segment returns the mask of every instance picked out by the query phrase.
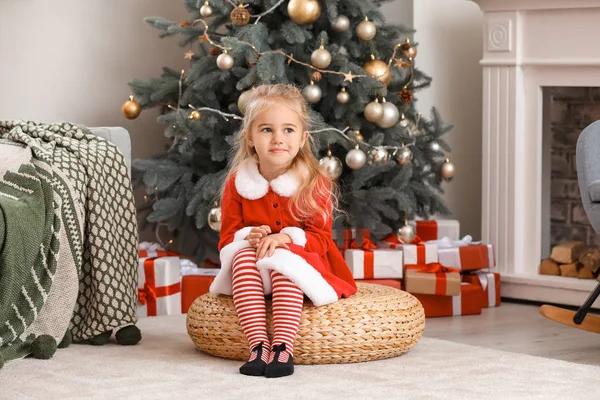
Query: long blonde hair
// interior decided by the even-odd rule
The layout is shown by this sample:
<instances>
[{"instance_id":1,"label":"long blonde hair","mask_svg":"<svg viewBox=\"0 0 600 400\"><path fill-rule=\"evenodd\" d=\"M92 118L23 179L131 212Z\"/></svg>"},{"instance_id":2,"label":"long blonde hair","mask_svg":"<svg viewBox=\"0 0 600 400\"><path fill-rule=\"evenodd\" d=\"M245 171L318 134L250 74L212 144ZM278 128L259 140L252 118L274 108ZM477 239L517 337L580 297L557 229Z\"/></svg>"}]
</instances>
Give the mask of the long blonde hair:
<instances>
[{"instance_id":1,"label":"long blonde hair","mask_svg":"<svg viewBox=\"0 0 600 400\"><path fill-rule=\"evenodd\" d=\"M316 145L314 137L310 134L292 162L290 169L300 180L299 188L290 199L290 212L296 221L311 220L317 216L321 216L323 224L333 212L338 210L338 185L324 171L316 157ZM258 156L249 143L251 124L260 113L276 102L279 104L283 103L297 114L302 124L302 132L310 130L313 124L306 101L298 88L290 84L263 84L253 89L247 103L241 127L235 138L235 143L232 149L233 155L230 159L229 170L224 182L228 181L239 169L246 160L253 159L259 163ZM331 200L331 209L325 209L319 204L323 204L322 199ZM224 184L221 193L221 199L224 189Z\"/></svg>"}]
</instances>

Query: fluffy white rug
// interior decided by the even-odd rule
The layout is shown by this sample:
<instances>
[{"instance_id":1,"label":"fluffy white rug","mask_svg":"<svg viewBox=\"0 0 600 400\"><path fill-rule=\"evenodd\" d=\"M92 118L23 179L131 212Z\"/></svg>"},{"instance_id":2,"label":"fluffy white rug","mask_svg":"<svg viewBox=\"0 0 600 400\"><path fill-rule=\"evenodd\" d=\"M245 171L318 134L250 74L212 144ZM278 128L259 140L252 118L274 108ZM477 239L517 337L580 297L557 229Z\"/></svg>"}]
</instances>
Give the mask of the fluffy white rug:
<instances>
[{"instance_id":1,"label":"fluffy white rug","mask_svg":"<svg viewBox=\"0 0 600 400\"><path fill-rule=\"evenodd\" d=\"M185 316L144 318L138 322L143 334L143 341L137 346L123 347L113 343L100 347L77 345L58 351L52 360L27 359L8 363L0 372L0 398L65 399L69 398L128 399L138 398L255 399L269 398L288 399L477 399L598 399L600 395L600 367L579 364L458 344L446 341L424 338L408 353L400 357L367 363L336 365L297 366L295 374L290 377L275 379L242 376L237 372L241 362L218 359L196 351L185 330Z\"/></svg>"}]
</instances>

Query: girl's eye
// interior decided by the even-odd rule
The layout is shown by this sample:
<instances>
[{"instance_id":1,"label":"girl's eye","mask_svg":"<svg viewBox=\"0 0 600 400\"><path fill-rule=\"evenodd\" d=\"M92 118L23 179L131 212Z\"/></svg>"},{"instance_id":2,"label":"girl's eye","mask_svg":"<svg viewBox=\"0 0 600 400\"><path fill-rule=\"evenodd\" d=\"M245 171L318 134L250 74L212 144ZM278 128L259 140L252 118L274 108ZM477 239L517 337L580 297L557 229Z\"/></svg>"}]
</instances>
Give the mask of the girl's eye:
<instances>
[{"instance_id":1,"label":"girl's eye","mask_svg":"<svg viewBox=\"0 0 600 400\"><path fill-rule=\"evenodd\" d=\"M263 131L264 132L269 131L269 133L271 129L269 128L263 128L262 132Z\"/></svg>"},{"instance_id":2,"label":"girl's eye","mask_svg":"<svg viewBox=\"0 0 600 400\"><path fill-rule=\"evenodd\" d=\"M293 128L287 128L286 131L288 133L293 133L294 132Z\"/></svg>"}]
</instances>

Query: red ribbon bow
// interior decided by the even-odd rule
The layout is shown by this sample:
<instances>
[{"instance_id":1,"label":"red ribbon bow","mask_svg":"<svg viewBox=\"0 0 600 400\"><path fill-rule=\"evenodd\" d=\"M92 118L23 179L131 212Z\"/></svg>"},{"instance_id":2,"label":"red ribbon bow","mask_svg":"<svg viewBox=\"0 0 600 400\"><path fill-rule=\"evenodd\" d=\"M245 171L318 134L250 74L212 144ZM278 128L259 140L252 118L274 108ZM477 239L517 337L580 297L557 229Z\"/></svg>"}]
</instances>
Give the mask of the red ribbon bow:
<instances>
[{"instance_id":1,"label":"red ribbon bow","mask_svg":"<svg viewBox=\"0 0 600 400\"><path fill-rule=\"evenodd\" d=\"M143 288L138 288L138 300L142 305L146 305L148 301L148 300L155 301L157 297L156 293L152 287L151 287L146 283L145 283Z\"/></svg>"}]
</instances>

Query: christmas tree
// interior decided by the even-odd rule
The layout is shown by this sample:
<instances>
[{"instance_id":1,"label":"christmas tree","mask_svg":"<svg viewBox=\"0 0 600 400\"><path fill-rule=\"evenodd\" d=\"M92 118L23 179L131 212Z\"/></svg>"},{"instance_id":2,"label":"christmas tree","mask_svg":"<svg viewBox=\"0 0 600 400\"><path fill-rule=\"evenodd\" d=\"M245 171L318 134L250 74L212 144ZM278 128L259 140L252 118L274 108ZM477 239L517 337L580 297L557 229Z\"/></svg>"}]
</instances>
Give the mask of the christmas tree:
<instances>
[{"instance_id":1,"label":"christmas tree","mask_svg":"<svg viewBox=\"0 0 600 400\"><path fill-rule=\"evenodd\" d=\"M203 260L207 246L215 246L220 226L219 192L226 172L228 158L252 86L267 83L291 83L301 88L317 120L310 130L317 140L315 154L329 173L340 184L340 205L346 215L334 220L334 227L368 228L376 238L398 231L412 218L450 214L441 198L443 181L453 178L454 167L446 157L449 147L441 137L451 129L443 123L434 108L429 119L416 110L413 93L430 85L431 79L414 66L418 48L411 41L413 31L397 25L386 24L379 8L384 0L255 0L247 4L231 0L185 0L190 19L176 23L156 16L145 19L159 30L162 37L177 35L182 37L180 45L187 50L183 56L191 61L189 69L178 71L165 67L161 77L130 82L133 95L121 108L126 117L135 118L143 107L163 107L159 122L166 126L165 134L173 142L165 152L149 159L134 161L134 183L146 186L147 203L140 214L148 223L168 227L176 241L183 231L196 233L198 247L197 258ZM404 229L404 239L410 239L410 229Z\"/></svg>"}]
</instances>

